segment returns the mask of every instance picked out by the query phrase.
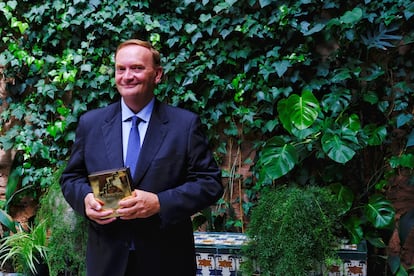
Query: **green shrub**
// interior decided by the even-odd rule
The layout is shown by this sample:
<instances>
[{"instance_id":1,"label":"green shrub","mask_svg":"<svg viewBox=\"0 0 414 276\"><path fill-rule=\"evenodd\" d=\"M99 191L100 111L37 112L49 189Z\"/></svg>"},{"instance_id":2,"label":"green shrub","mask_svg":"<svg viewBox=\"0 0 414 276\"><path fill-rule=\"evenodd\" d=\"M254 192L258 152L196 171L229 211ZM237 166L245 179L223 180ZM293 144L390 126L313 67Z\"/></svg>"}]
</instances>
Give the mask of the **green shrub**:
<instances>
[{"instance_id":1,"label":"green shrub","mask_svg":"<svg viewBox=\"0 0 414 276\"><path fill-rule=\"evenodd\" d=\"M243 250L250 261L243 265L243 269L251 274L253 262L257 263L262 275L297 275L302 276L315 269L315 264L323 264L326 260L337 258L336 253L338 238L335 232L342 208L338 204L327 188L310 186L305 188L293 187L282 187L265 190L261 195L257 206L253 209L247 233L251 241Z\"/></svg>"},{"instance_id":2,"label":"green shrub","mask_svg":"<svg viewBox=\"0 0 414 276\"><path fill-rule=\"evenodd\" d=\"M63 167L56 172L52 178L51 185L46 194L42 197L39 210L37 214L37 220L42 220L47 218L47 226L50 233L47 246L48 250L47 252L49 263L50 276L63 275L85 275L85 267L87 232L86 220L82 217L76 214L64 199L60 189L59 180Z\"/></svg>"}]
</instances>

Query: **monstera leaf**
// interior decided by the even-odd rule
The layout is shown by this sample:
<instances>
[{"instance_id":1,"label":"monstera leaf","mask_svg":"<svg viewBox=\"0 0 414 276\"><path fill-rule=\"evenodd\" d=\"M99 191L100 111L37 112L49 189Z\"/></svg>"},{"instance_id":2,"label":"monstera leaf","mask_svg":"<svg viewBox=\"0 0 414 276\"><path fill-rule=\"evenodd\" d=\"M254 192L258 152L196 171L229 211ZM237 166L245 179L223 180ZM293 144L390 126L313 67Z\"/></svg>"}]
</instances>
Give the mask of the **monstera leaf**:
<instances>
[{"instance_id":1,"label":"monstera leaf","mask_svg":"<svg viewBox=\"0 0 414 276\"><path fill-rule=\"evenodd\" d=\"M293 126L297 128L297 129L301 130L305 129L309 127L314 123L317 118L320 111L320 106L318 101L315 97L310 90L304 90L301 96L294 94L290 95L287 99L279 100L277 108L279 114L279 118L281 121L285 129L291 132Z\"/></svg>"},{"instance_id":2,"label":"monstera leaf","mask_svg":"<svg viewBox=\"0 0 414 276\"><path fill-rule=\"evenodd\" d=\"M394 221L395 211L393 207L391 202L384 197L384 196L379 194L375 194L370 198L368 203L365 207L365 214L367 218L375 227L380 229L385 228L391 225Z\"/></svg>"},{"instance_id":3,"label":"monstera leaf","mask_svg":"<svg viewBox=\"0 0 414 276\"><path fill-rule=\"evenodd\" d=\"M349 145L349 142L344 140L341 136L333 133L327 133L323 135L321 142L323 151L333 160L339 163L343 164L351 160L356 153Z\"/></svg>"},{"instance_id":4,"label":"monstera leaf","mask_svg":"<svg viewBox=\"0 0 414 276\"><path fill-rule=\"evenodd\" d=\"M273 180L277 179L286 174L294 168L298 161L298 156L296 148L292 145L287 143L280 137L276 136L269 140L266 144L262 151L258 164L260 171L259 182L263 182L267 179Z\"/></svg>"}]
</instances>

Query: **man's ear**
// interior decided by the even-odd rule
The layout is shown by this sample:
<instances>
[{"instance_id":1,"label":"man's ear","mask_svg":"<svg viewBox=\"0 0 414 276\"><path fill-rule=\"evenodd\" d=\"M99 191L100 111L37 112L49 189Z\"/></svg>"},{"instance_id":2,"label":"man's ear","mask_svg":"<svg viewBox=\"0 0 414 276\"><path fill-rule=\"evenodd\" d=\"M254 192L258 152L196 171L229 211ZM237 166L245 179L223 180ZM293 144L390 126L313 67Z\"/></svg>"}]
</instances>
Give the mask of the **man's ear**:
<instances>
[{"instance_id":1,"label":"man's ear","mask_svg":"<svg viewBox=\"0 0 414 276\"><path fill-rule=\"evenodd\" d=\"M162 81L163 73L163 68L160 66L155 69L156 71L155 83L158 84Z\"/></svg>"}]
</instances>

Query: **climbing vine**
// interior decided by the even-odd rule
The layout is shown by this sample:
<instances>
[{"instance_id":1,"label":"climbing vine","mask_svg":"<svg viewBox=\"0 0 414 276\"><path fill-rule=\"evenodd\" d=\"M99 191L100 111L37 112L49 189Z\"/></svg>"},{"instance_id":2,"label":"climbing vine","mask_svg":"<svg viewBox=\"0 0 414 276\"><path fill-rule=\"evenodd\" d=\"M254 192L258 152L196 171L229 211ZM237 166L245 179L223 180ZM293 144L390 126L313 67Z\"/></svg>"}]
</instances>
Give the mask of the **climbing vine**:
<instances>
[{"instance_id":1,"label":"climbing vine","mask_svg":"<svg viewBox=\"0 0 414 276\"><path fill-rule=\"evenodd\" d=\"M355 240L367 237L376 247L385 247L384 230L392 228L393 212L386 197L391 178L403 169L411 171L414 166L412 148L414 144L413 121L413 26L414 5L410 0L363 1L317 1L313 0L283 1L256 0L114 1L96 0L54 1L9 1L0 2L0 65L5 66L4 77L14 80L7 85L8 97L1 99L9 106L0 116L0 145L3 150L17 150L21 155L14 167L18 181L10 195L25 187L33 187L33 195L48 187L47 178L68 158L79 116L90 109L107 105L118 98L113 79L113 54L118 42L133 37L149 40L161 51L165 77L156 92L159 99L191 110L200 114L218 161L222 167L227 192L210 219L214 229L241 231L248 222L242 218L247 216L263 186L293 183L327 186L335 184L338 190L348 194L349 215L344 224ZM372 216L372 223L365 223L361 210L370 206L384 216ZM243 192L233 190L233 185L242 186Z\"/></svg>"}]
</instances>

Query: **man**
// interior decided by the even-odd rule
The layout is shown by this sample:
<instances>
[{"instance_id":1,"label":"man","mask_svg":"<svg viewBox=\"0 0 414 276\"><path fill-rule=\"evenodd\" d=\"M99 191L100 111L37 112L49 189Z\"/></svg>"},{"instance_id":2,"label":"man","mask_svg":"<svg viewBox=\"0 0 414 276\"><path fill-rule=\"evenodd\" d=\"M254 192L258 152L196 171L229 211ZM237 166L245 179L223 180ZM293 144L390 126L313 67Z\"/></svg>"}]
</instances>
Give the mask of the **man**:
<instances>
[{"instance_id":1,"label":"man","mask_svg":"<svg viewBox=\"0 0 414 276\"><path fill-rule=\"evenodd\" d=\"M88 276L122 276L126 275L143 276L164 276L169 275L192 276L196 274L195 255L191 215L213 204L221 197L223 190L220 171L210 151L198 116L188 111L164 104L154 98L154 89L161 80L163 71L160 62L160 54L147 42L139 40L128 40L118 46L115 56L115 82L121 97L120 101L103 108L88 112L80 118L71 155L66 168L61 177L61 186L64 196L75 211L87 217L90 222L86 259ZM125 166L128 150L128 139L131 125L130 116L140 117L139 132L141 147L136 169L132 174L133 182L132 187L133 195L120 201L118 210L104 210L100 203L95 199L88 181L88 175L95 172ZM103 218L117 211L119 218Z\"/></svg>"}]
</instances>

